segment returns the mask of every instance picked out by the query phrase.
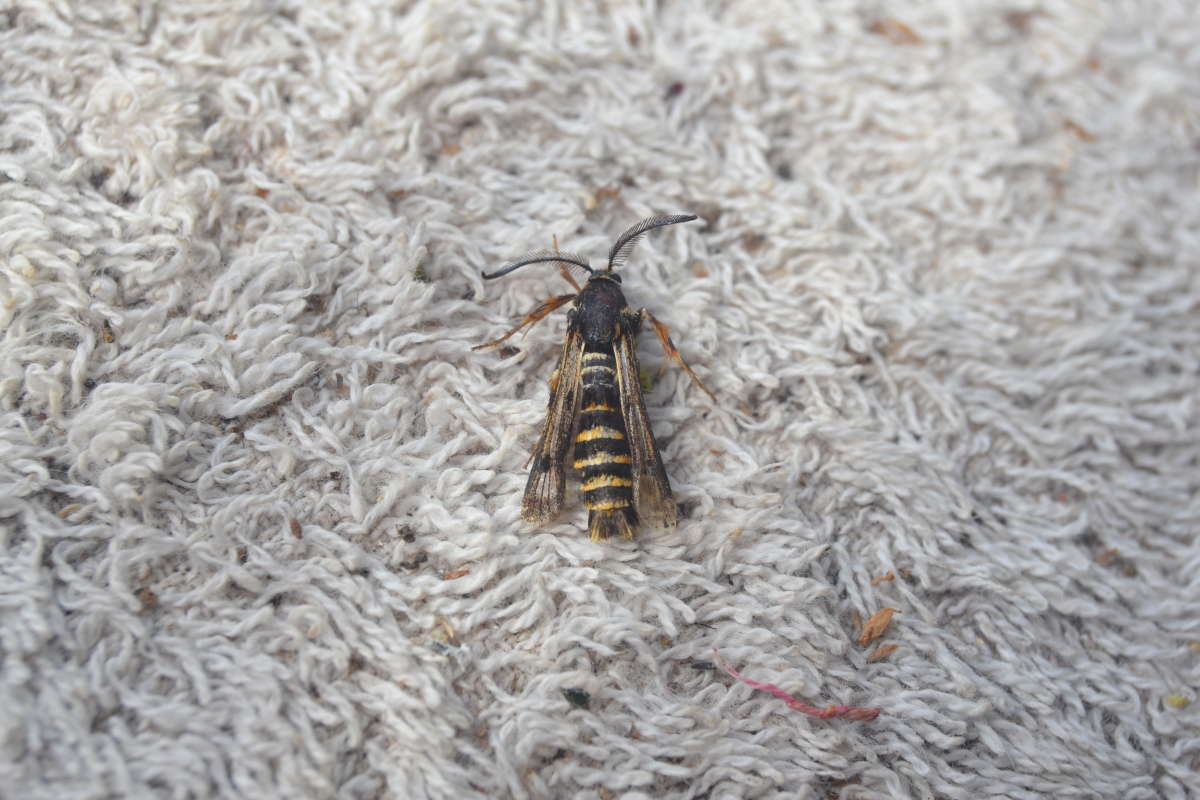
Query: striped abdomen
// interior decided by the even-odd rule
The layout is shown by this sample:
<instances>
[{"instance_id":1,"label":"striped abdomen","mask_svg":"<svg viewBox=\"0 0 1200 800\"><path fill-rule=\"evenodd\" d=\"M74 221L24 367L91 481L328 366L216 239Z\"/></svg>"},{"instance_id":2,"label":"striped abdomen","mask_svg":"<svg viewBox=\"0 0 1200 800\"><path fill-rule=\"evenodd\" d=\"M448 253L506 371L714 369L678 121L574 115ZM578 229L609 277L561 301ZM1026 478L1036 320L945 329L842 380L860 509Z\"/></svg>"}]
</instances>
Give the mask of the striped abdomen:
<instances>
[{"instance_id":1,"label":"striped abdomen","mask_svg":"<svg viewBox=\"0 0 1200 800\"><path fill-rule=\"evenodd\" d=\"M581 378L582 390L578 430L575 441L575 467L582 471L581 490L585 506L589 509L589 531L592 539L603 539L613 535L632 537L637 521L633 498L632 461L625 425L620 409L619 393L611 344L588 344L583 355Z\"/></svg>"}]
</instances>

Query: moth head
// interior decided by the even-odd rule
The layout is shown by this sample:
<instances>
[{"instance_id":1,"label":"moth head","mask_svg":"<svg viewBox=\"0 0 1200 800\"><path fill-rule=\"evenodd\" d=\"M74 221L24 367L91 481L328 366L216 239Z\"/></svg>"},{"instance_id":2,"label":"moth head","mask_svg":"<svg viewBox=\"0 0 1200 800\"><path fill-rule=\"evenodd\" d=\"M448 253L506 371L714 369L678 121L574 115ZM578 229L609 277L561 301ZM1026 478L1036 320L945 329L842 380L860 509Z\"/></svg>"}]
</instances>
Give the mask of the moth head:
<instances>
[{"instance_id":1,"label":"moth head","mask_svg":"<svg viewBox=\"0 0 1200 800\"><path fill-rule=\"evenodd\" d=\"M602 270L595 270L589 278L589 282L599 280L611 280L618 284L622 283L622 278L618 273L611 269L604 269Z\"/></svg>"}]
</instances>

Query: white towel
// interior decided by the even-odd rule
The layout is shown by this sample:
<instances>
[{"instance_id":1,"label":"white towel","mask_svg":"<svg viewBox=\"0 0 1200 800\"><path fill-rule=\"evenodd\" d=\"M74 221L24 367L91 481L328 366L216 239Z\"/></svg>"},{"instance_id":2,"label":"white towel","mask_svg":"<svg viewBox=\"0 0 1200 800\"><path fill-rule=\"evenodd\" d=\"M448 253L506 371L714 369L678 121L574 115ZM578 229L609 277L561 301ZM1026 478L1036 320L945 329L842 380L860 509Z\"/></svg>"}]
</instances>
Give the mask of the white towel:
<instances>
[{"instance_id":1,"label":"white towel","mask_svg":"<svg viewBox=\"0 0 1200 800\"><path fill-rule=\"evenodd\" d=\"M512 3L426 2L89 4L23 0L0 16L0 766L0 796L18 798L1042 798L1183 798L1198 785L1200 426L1199 24L1188 3ZM556 242L599 263L620 230L652 213L696 213L706 220L652 232L621 269L629 302L654 312L720 401L716 406L669 362L645 398L683 516L677 530L592 544L577 496L554 525L528 530L518 508L565 322L563 310L506 349L472 352L568 285L546 264L485 283L479 273ZM717 652L734 670L810 704L879 707L875 721L814 720L716 667ZM887 607L898 610L882 636L860 645L862 622ZM651 377L665 361L650 333L639 350Z\"/></svg>"}]
</instances>

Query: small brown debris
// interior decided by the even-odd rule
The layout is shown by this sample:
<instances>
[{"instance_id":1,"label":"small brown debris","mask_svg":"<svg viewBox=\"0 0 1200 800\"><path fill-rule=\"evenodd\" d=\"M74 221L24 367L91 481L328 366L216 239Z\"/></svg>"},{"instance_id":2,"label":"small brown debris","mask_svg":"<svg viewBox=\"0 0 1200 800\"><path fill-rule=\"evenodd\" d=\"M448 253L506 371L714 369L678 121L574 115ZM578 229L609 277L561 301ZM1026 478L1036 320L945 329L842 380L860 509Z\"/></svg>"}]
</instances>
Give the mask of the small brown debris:
<instances>
[{"instance_id":1,"label":"small brown debris","mask_svg":"<svg viewBox=\"0 0 1200 800\"><path fill-rule=\"evenodd\" d=\"M1191 640L1187 642L1189 648L1193 653L1200 654L1200 640Z\"/></svg>"},{"instance_id":2,"label":"small brown debris","mask_svg":"<svg viewBox=\"0 0 1200 800\"><path fill-rule=\"evenodd\" d=\"M758 251L766 244L767 240L765 236L758 234L750 234L743 237L741 241L746 251L750 253L754 253Z\"/></svg>"},{"instance_id":3,"label":"small brown debris","mask_svg":"<svg viewBox=\"0 0 1200 800\"><path fill-rule=\"evenodd\" d=\"M894 580L896 576L892 570L883 575L875 578L870 581L870 586L876 586L883 582Z\"/></svg>"},{"instance_id":4,"label":"small brown debris","mask_svg":"<svg viewBox=\"0 0 1200 800\"><path fill-rule=\"evenodd\" d=\"M228 341L233 341L237 340L238 336L237 332L231 332L226 335L225 338Z\"/></svg>"},{"instance_id":5,"label":"small brown debris","mask_svg":"<svg viewBox=\"0 0 1200 800\"><path fill-rule=\"evenodd\" d=\"M295 518L289 518L289 526L292 536L297 539L302 538L302 526L299 520Z\"/></svg>"},{"instance_id":6,"label":"small brown debris","mask_svg":"<svg viewBox=\"0 0 1200 800\"><path fill-rule=\"evenodd\" d=\"M452 144L445 144L441 150L442 154L448 157L451 157L457 154L462 150L461 146Z\"/></svg>"},{"instance_id":7,"label":"small brown debris","mask_svg":"<svg viewBox=\"0 0 1200 800\"><path fill-rule=\"evenodd\" d=\"M882 18L871 23L868 29L871 33L883 36L894 44L901 45L917 45L922 44L922 38L909 26L898 20L890 18Z\"/></svg>"},{"instance_id":8,"label":"small brown debris","mask_svg":"<svg viewBox=\"0 0 1200 800\"><path fill-rule=\"evenodd\" d=\"M1014 10L1004 14L1004 21L1014 30L1021 34L1028 34L1031 22L1036 12L1030 11L1018 11Z\"/></svg>"},{"instance_id":9,"label":"small brown debris","mask_svg":"<svg viewBox=\"0 0 1200 800\"><path fill-rule=\"evenodd\" d=\"M147 587L143 587L137 591L136 596L141 605L143 610L147 611L152 610L157 606L158 600L156 593Z\"/></svg>"},{"instance_id":10,"label":"small brown debris","mask_svg":"<svg viewBox=\"0 0 1200 800\"><path fill-rule=\"evenodd\" d=\"M866 645L881 637L886 631L894 614L901 613L899 609L884 607L871 616L862 627L861 633L858 639L859 645Z\"/></svg>"},{"instance_id":11,"label":"small brown debris","mask_svg":"<svg viewBox=\"0 0 1200 800\"><path fill-rule=\"evenodd\" d=\"M1116 548L1112 548L1096 556L1096 563L1102 566L1106 566L1116 559L1119 553L1119 552Z\"/></svg>"},{"instance_id":12,"label":"small brown debris","mask_svg":"<svg viewBox=\"0 0 1200 800\"><path fill-rule=\"evenodd\" d=\"M1095 140L1095 135L1071 119L1065 119L1064 124L1065 129L1081 140L1090 142Z\"/></svg>"},{"instance_id":13,"label":"small brown debris","mask_svg":"<svg viewBox=\"0 0 1200 800\"><path fill-rule=\"evenodd\" d=\"M442 579L446 580L454 580L470 574L471 570L466 568L446 572Z\"/></svg>"},{"instance_id":14,"label":"small brown debris","mask_svg":"<svg viewBox=\"0 0 1200 800\"><path fill-rule=\"evenodd\" d=\"M620 194L621 188L619 184L614 183L596 189L591 192L585 197L584 202L585 209L589 211L595 208L605 200L615 198ZM554 250L558 251L557 241L555 236Z\"/></svg>"},{"instance_id":15,"label":"small brown debris","mask_svg":"<svg viewBox=\"0 0 1200 800\"><path fill-rule=\"evenodd\" d=\"M306 297L305 312L319 315L324 313L328 306L328 297L321 295L313 294Z\"/></svg>"},{"instance_id":16,"label":"small brown debris","mask_svg":"<svg viewBox=\"0 0 1200 800\"><path fill-rule=\"evenodd\" d=\"M459 642L455 629L443 618L439 617L436 621L434 630L431 635L434 640L448 645L457 646Z\"/></svg>"},{"instance_id":17,"label":"small brown debris","mask_svg":"<svg viewBox=\"0 0 1200 800\"><path fill-rule=\"evenodd\" d=\"M71 504L61 509L57 514L59 517L64 519L84 507L80 504Z\"/></svg>"},{"instance_id":18,"label":"small brown debris","mask_svg":"<svg viewBox=\"0 0 1200 800\"><path fill-rule=\"evenodd\" d=\"M867 660L869 662L875 662L884 659L897 649L900 647L896 644L890 644L881 646L868 655Z\"/></svg>"},{"instance_id":19,"label":"small brown debris","mask_svg":"<svg viewBox=\"0 0 1200 800\"><path fill-rule=\"evenodd\" d=\"M265 188L261 187L255 187L254 193L260 198L265 199L269 194L269 190Z\"/></svg>"},{"instance_id":20,"label":"small brown debris","mask_svg":"<svg viewBox=\"0 0 1200 800\"><path fill-rule=\"evenodd\" d=\"M248 559L248 550L246 546L242 546L237 548L236 555L237 559L240 564L245 564Z\"/></svg>"},{"instance_id":21,"label":"small brown debris","mask_svg":"<svg viewBox=\"0 0 1200 800\"><path fill-rule=\"evenodd\" d=\"M594 193L598 201L609 199L615 199L621 194L621 186L617 183L613 183L596 189Z\"/></svg>"}]
</instances>

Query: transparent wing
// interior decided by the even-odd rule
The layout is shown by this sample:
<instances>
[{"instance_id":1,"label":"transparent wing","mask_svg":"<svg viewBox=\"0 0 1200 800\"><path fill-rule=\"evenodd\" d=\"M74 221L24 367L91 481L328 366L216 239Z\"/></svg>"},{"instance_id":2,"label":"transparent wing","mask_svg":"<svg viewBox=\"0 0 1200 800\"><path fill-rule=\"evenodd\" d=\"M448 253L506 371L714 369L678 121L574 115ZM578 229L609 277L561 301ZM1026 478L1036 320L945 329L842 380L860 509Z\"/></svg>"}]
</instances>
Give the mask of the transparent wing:
<instances>
[{"instance_id":1,"label":"transparent wing","mask_svg":"<svg viewBox=\"0 0 1200 800\"><path fill-rule=\"evenodd\" d=\"M636 352L636 323L623 319L621 332L614 342L614 352L620 402L633 461L634 501L639 517L649 525L661 527L674 527L677 520L677 509L650 425L642 396Z\"/></svg>"},{"instance_id":2,"label":"transparent wing","mask_svg":"<svg viewBox=\"0 0 1200 800\"><path fill-rule=\"evenodd\" d=\"M580 374L583 349L583 341L576 327L570 326L555 375L552 379L551 395L542 435L531 457L532 467L522 502L522 517L527 523L540 524L551 520L560 512L565 496L565 455L572 441L580 400Z\"/></svg>"}]
</instances>

